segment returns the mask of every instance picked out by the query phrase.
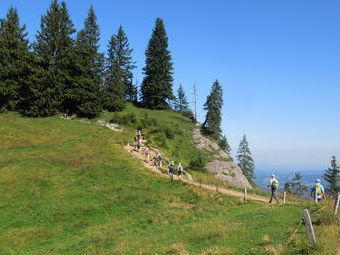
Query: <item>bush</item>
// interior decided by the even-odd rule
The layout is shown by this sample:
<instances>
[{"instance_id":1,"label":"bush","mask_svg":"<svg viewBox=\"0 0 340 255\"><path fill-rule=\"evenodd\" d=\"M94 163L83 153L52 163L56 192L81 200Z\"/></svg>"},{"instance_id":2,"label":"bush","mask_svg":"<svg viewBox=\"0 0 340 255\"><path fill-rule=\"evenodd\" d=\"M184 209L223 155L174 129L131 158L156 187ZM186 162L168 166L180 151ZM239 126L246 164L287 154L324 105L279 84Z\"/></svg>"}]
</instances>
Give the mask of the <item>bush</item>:
<instances>
[{"instance_id":1,"label":"bush","mask_svg":"<svg viewBox=\"0 0 340 255\"><path fill-rule=\"evenodd\" d=\"M157 119L151 118L149 117L148 113L144 113L143 116L143 117L140 122L141 126L141 128L148 128L158 126L158 122Z\"/></svg>"},{"instance_id":2,"label":"bush","mask_svg":"<svg viewBox=\"0 0 340 255\"><path fill-rule=\"evenodd\" d=\"M115 113L110 121L112 123L116 123L123 126L136 128L138 125L138 120L135 113L131 113L123 114Z\"/></svg>"},{"instance_id":3,"label":"bush","mask_svg":"<svg viewBox=\"0 0 340 255\"><path fill-rule=\"evenodd\" d=\"M189 164L189 168L193 169L193 170L205 172L206 171L205 167L206 163L206 161L202 154L199 153L198 155L193 157L190 162Z\"/></svg>"}]
</instances>

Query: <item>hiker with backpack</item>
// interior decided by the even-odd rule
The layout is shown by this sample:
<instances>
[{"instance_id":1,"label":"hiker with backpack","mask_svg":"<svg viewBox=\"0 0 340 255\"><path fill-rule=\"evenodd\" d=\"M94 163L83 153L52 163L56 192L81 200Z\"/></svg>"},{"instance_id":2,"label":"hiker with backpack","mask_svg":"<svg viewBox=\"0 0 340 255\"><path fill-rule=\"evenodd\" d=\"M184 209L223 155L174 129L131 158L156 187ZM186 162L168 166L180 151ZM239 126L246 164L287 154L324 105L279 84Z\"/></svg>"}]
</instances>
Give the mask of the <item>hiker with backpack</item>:
<instances>
[{"instance_id":1,"label":"hiker with backpack","mask_svg":"<svg viewBox=\"0 0 340 255\"><path fill-rule=\"evenodd\" d=\"M158 151L155 158L156 164L156 166L161 168L162 166L162 154Z\"/></svg>"},{"instance_id":2,"label":"hiker with backpack","mask_svg":"<svg viewBox=\"0 0 340 255\"><path fill-rule=\"evenodd\" d=\"M171 160L169 163L169 173L171 181L173 180L173 177L175 169L175 165L174 161Z\"/></svg>"},{"instance_id":3,"label":"hiker with backpack","mask_svg":"<svg viewBox=\"0 0 340 255\"><path fill-rule=\"evenodd\" d=\"M272 203L273 198L275 199L278 204L279 204L279 201L277 197L277 190L279 186L279 182L275 179L275 175L273 173L271 176L270 182L267 186L271 188L271 195L269 203Z\"/></svg>"},{"instance_id":4,"label":"hiker with backpack","mask_svg":"<svg viewBox=\"0 0 340 255\"><path fill-rule=\"evenodd\" d=\"M179 163L177 169L178 174L179 178L181 178L183 170L183 168L181 164L182 163Z\"/></svg>"},{"instance_id":5,"label":"hiker with backpack","mask_svg":"<svg viewBox=\"0 0 340 255\"><path fill-rule=\"evenodd\" d=\"M320 179L316 179L315 182L315 183L311 190L311 195L314 199L315 200L319 201L325 198L325 191L323 185L321 183Z\"/></svg>"}]
</instances>

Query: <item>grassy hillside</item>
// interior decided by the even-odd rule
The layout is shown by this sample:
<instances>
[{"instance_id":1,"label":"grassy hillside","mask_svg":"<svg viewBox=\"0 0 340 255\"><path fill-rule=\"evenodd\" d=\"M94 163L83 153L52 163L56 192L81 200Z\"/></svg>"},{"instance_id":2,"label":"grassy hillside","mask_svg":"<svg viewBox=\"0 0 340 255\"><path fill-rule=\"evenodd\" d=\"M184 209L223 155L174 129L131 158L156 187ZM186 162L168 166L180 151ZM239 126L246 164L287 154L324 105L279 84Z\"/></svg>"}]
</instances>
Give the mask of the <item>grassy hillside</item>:
<instances>
[{"instance_id":1,"label":"grassy hillside","mask_svg":"<svg viewBox=\"0 0 340 255\"><path fill-rule=\"evenodd\" d=\"M290 244L286 245L289 237L297 226L300 220L304 206L274 206L250 202L245 205L235 198L225 196L191 187L180 182L171 183L166 179L162 179L145 169L139 161L133 159L122 148L131 138L134 131L113 132L109 129L92 124L63 120L58 117L33 119L24 118L12 113L0 115L0 254L158 254L284 254L312 254L312 250L308 244L304 226L300 228ZM335 254L339 229L333 225L334 220L325 222L327 207L319 220L328 226L316 226L316 231L320 244L315 250L314 254ZM178 125L182 137L188 135L188 140L181 141L189 145L189 132L193 125L189 121L174 113L154 112L144 110L148 113L148 118L155 118L166 126ZM158 124L147 128L151 141L157 145L159 132L151 133L152 128L163 128ZM184 161L195 150L192 146L186 145L190 153L186 154L185 148L180 148L178 158ZM170 154L177 138L175 133L174 138L166 141ZM110 119L117 116L107 113L106 118ZM167 113L172 119L163 118ZM313 207L310 211L316 211L319 207ZM129 111L137 110L131 106Z\"/></svg>"}]
</instances>

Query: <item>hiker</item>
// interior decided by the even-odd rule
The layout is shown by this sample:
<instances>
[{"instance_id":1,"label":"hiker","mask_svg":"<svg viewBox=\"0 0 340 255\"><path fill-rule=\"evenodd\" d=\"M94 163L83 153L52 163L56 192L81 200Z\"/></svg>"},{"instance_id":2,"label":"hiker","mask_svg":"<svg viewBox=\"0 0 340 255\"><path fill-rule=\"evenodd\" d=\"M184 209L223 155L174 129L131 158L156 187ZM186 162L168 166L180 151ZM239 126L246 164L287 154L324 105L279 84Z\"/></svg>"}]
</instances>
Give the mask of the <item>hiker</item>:
<instances>
[{"instance_id":1,"label":"hiker","mask_svg":"<svg viewBox=\"0 0 340 255\"><path fill-rule=\"evenodd\" d=\"M311 195L314 199L315 200L319 201L323 199L324 197L325 199L325 191L323 185L321 183L320 179L316 179L315 182L315 183L311 190Z\"/></svg>"},{"instance_id":2,"label":"hiker","mask_svg":"<svg viewBox=\"0 0 340 255\"><path fill-rule=\"evenodd\" d=\"M141 130L137 130L136 136L138 141L139 140L143 137L142 136Z\"/></svg>"},{"instance_id":3,"label":"hiker","mask_svg":"<svg viewBox=\"0 0 340 255\"><path fill-rule=\"evenodd\" d=\"M271 195L269 203L272 203L273 198L275 199L278 204L279 204L279 201L277 197L277 189L279 186L279 182L275 179L275 175L273 173L271 176L270 182L267 186L271 188Z\"/></svg>"},{"instance_id":4,"label":"hiker","mask_svg":"<svg viewBox=\"0 0 340 255\"><path fill-rule=\"evenodd\" d=\"M156 160L156 166L160 167L161 169L162 165L162 154L159 152L158 151L155 158Z\"/></svg>"},{"instance_id":5,"label":"hiker","mask_svg":"<svg viewBox=\"0 0 340 255\"><path fill-rule=\"evenodd\" d=\"M135 148L137 152L140 152L141 145L141 141L138 139L136 139L136 148Z\"/></svg>"},{"instance_id":6,"label":"hiker","mask_svg":"<svg viewBox=\"0 0 340 255\"><path fill-rule=\"evenodd\" d=\"M183 168L181 164L182 163L179 163L177 169L179 178L180 177L182 176Z\"/></svg>"},{"instance_id":7,"label":"hiker","mask_svg":"<svg viewBox=\"0 0 340 255\"><path fill-rule=\"evenodd\" d=\"M169 174L172 182L173 178L173 177L175 169L175 165L174 161L171 160L169 163Z\"/></svg>"},{"instance_id":8,"label":"hiker","mask_svg":"<svg viewBox=\"0 0 340 255\"><path fill-rule=\"evenodd\" d=\"M146 146L144 150L145 154L145 161L148 162L149 162L150 156L150 151L148 147Z\"/></svg>"}]
</instances>

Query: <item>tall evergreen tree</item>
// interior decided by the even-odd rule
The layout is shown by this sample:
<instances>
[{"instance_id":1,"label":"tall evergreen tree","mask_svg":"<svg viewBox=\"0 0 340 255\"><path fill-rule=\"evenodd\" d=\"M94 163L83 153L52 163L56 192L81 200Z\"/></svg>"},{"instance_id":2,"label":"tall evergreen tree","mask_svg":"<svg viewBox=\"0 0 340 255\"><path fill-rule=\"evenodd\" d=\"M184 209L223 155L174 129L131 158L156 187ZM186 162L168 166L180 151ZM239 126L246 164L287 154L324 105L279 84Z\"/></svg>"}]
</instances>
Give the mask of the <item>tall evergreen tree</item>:
<instances>
[{"instance_id":1,"label":"tall evergreen tree","mask_svg":"<svg viewBox=\"0 0 340 255\"><path fill-rule=\"evenodd\" d=\"M30 54L28 45L27 34L25 31L25 25L20 26L18 13L16 9L11 7L8 11L5 19L0 19L0 98L0 111L12 110L11 111L18 109L18 106L21 100L21 91L22 87L29 82L30 70Z\"/></svg>"},{"instance_id":2,"label":"tall evergreen tree","mask_svg":"<svg viewBox=\"0 0 340 255\"><path fill-rule=\"evenodd\" d=\"M137 89L133 83L133 76L132 71L135 67L131 57L132 49L130 49L128 39L121 25L117 33L111 37L108 47L108 52L106 60L106 87L109 93L109 99L107 107L110 110L120 110L124 107L125 99L135 102L137 101Z\"/></svg>"},{"instance_id":3,"label":"tall evergreen tree","mask_svg":"<svg viewBox=\"0 0 340 255\"><path fill-rule=\"evenodd\" d=\"M331 167L327 169L324 175L324 179L329 183L329 187L328 189L330 193L334 195L338 193L336 192L340 192L340 168L338 164L335 156L332 156L331 165Z\"/></svg>"},{"instance_id":4,"label":"tall evergreen tree","mask_svg":"<svg viewBox=\"0 0 340 255\"><path fill-rule=\"evenodd\" d=\"M32 116L47 116L52 115L63 109L65 97L65 87L72 87L74 82L73 78L74 62L75 57L74 50L74 41L71 36L75 31L74 26L69 15L65 2L59 4L57 0L53 0L46 14L42 16L41 21L40 30L37 34L34 49L37 57L36 62L36 73L34 81L27 90L26 99L26 113Z\"/></svg>"},{"instance_id":5,"label":"tall evergreen tree","mask_svg":"<svg viewBox=\"0 0 340 255\"><path fill-rule=\"evenodd\" d=\"M151 109L165 109L169 108L168 100L174 99L172 88L173 84L173 64L171 61L170 51L168 49L168 40L162 19L158 18L157 17L151 38L149 41L147 49L145 53L146 57L146 65L143 70L145 75L141 87L141 91L142 103L147 107Z\"/></svg>"},{"instance_id":6,"label":"tall evergreen tree","mask_svg":"<svg viewBox=\"0 0 340 255\"><path fill-rule=\"evenodd\" d=\"M243 173L251 184L254 185L254 180L255 176L254 172L255 166L253 158L252 158L248 143L248 142L245 135L244 134L243 138L240 143L237 156L238 161L238 165L241 169Z\"/></svg>"},{"instance_id":7,"label":"tall evergreen tree","mask_svg":"<svg viewBox=\"0 0 340 255\"><path fill-rule=\"evenodd\" d=\"M223 135L219 142L219 145L223 151L227 153L229 156L231 152L231 148L228 141L227 137L224 135Z\"/></svg>"},{"instance_id":8,"label":"tall evergreen tree","mask_svg":"<svg viewBox=\"0 0 340 255\"><path fill-rule=\"evenodd\" d=\"M78 32L77 37L75 51L76 49L78 65L76 70L77 74L73 88L69 89L68 98L76 112L82 116L93 117L99 114L102 110L102 91L101 87L103 80L104 58L103 54L99 52L100 31L95 12L92 5L89 10L88 15L84 22L84 28Z\"/></svg>"},{"instance_id":9,"label":"tall evergreen tree","mask_svg":"<svg viewBox=\"0 0 340 255\"><path fill-rule=\"evenodd\" d=\"M186 112L190 110L189 107L188 101L183 88L181 84L180 83L179 89L178 87L177 94L175 104L175 110L181 113L182 113Z\"/></svg>"},{"instance_id":10,"label":"tall evergreen tree","mask_svg":"<svg viewBox=\"0 0 340 255\"><path fill-rule=\"evenodd\" d=\"M221 129L222 111L223 101L222 94L223 96L222 88L219 82L216 80L213 84L211 88L211 90L204 105L204 110L206 110L207 111L205 120L202 126L203 132L204 134L208 135L217 140L221 139Z\"/></svg>"}]
</instances>

